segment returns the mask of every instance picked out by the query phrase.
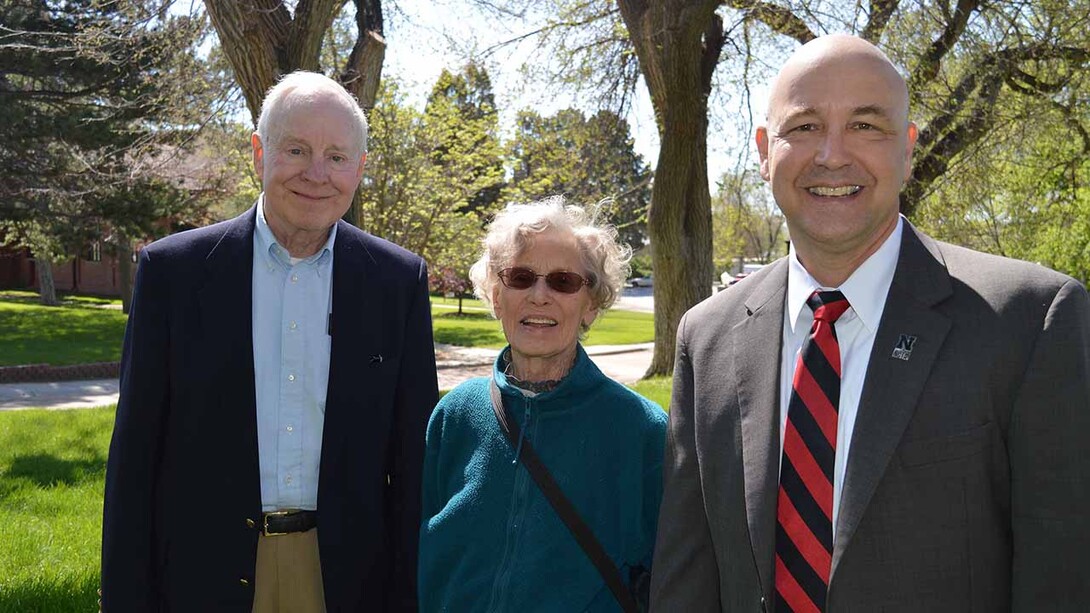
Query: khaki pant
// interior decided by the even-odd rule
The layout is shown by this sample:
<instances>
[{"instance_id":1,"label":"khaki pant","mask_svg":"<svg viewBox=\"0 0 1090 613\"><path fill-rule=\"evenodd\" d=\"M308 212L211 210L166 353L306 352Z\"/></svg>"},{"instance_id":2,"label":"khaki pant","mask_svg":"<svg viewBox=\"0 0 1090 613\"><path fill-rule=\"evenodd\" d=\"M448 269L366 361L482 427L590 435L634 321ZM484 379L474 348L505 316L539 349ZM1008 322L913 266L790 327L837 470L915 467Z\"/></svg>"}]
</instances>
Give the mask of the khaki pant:
<instances>
[{"instance_id":1,"label":"khaki pant","mask_svg":"<svg viewBox=\"0 0 1090 613\"><path fill-rule=\"evenodd\" d=\"M259 536L255 580L254 613L325 613L325 607L316 528L308 531L275 536Z\"/></svg>"}]
</instances>

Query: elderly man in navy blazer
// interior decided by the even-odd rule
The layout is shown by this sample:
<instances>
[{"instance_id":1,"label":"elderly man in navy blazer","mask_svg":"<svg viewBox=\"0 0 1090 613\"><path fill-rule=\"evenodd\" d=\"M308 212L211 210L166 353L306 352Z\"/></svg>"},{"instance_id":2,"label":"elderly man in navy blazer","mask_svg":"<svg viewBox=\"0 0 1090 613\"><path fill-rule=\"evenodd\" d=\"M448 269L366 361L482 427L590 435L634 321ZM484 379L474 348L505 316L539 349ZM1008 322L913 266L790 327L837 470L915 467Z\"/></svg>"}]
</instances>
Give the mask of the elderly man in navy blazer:
<instances>
[{"instance_id":1,"label":"elderly man in navy blazer","mask_svg":"<svg viewBox=\"0 0 1090 613\"><path fill-rule=\"evenodd\" d=\"M426 420L438 397L425 264L419 257L340 221L352 200L364 169L367 123L356 101L338 83L316 73L296 72L284 78L267 95L252 142L254 163L265 190L255 206L238 218L157 241L142 250L122 359L121 392L107 467L102 554L102 603L105 611L414 611L421 466Z\"/></svg>"}]
</instances>

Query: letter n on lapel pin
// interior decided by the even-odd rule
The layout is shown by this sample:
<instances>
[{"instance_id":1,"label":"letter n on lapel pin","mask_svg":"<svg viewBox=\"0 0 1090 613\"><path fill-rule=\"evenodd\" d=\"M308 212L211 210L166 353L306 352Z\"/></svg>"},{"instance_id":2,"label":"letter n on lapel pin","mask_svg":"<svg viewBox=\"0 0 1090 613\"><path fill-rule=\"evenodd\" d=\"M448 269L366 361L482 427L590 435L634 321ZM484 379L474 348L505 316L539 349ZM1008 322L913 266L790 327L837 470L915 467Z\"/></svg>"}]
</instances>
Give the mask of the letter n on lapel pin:
<instances>
[{"instance_id":1,"label":"letter n on lapel pin","mask_svg":"<svg viewBox=\"0 0 1090 613\"><path fill-rule=\"evenodd\" d=\"M906 334L900 334L896 345L892 353L892 357L906 361L909 360L913 349L918 337Z\"/></svg>"}]
</instances>

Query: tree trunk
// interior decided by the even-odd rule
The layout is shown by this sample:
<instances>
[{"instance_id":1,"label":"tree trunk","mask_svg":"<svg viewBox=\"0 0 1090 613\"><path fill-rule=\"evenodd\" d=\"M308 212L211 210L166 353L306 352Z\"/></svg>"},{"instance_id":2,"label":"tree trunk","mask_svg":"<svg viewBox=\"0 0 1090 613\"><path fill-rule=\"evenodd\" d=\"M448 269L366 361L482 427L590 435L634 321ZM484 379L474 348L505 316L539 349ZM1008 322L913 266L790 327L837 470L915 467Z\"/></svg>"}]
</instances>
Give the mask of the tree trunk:
<instances>
[{"instance_id":1,"label":"tree trunk","mask_svg":"<svg viewBox=\"0 0 1090 613\"><path fill-rule=\"evenodd\" d=\"M386 47L383 31L383 19L380 0L355 0L356 10L357 40L349 57L338 78L340 82L355 96L368 117L377 97Z\"/></svg>"},{"instance_id":2,"label":"tree trunk","mask_svg":"<svg viewBox=\"0 0 1090 613\"><path fill-rule=\"evenodd\" d=\"M655 111L662 142L653 184L648 229L653 250L655 317L655 346L651 364L645 376L668 375L673 369L677 327L681 317L689 308L709 296L714 274L712 259L712 222L707 171L707 99L710 92L712 75L719 58L723 42L722 20L715 14L718 0L619 0L618 5L635 47Z\"/></svg>"},{"instance_id":3,"label":"tree trunk","mask_svg":"<svg viewBox=\"0 0 1090 613\"><path fill-rule=\"evenodd\" d=\"M383 21L380 0L355 0L356 10L357 40L344 68L337 79L347 90L355 96L369 119L377 97L386 46L383 30ZM358 227L363 227L363 202L361 190L357 189L351 206L344 216L346 221Z\"/></svg>"},{"instance_id":4,"label":"tree trunk","mask_svg":"<svg viewBox=\"0 0 1090 613\"><path fill-rule=\"evenodd\" d=\"M58 306L59 302L56 295L55 285L52 268L52 262L46 258L42 258L35 255L35 263L36 273L39 289L39 295L40 303L47 306Z\"/></svg>"},{"instance_id":5,"label":"tree trunk","mask_svg":"<svg viewBox=\"0 0 1090 613\"><path fill-rule=\"evenodd\" d=\"M299 0L293 15L281 0L205 0L205 4L223 50L236 74L255 125L265 93L276 83L280 76L300 69L318 71L322 37L344 5L346 0Z\"/></svg>"}]
</instances>

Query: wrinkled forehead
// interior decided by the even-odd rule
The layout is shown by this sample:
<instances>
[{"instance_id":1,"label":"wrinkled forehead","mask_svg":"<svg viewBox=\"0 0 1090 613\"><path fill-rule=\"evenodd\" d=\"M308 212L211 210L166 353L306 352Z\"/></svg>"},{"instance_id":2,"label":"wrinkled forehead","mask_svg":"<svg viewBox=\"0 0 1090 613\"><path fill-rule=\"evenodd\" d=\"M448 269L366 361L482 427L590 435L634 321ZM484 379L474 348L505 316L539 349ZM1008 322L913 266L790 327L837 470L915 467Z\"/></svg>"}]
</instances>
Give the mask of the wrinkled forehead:
<instances>
[{"instance_id":1,"label":"wrinkled forehead","mask_svg":"<svg viewBox=\"0 0 1090 613\"><path fill-rule=\"evenodd\" d=\"M355 116L345 100L331 92L317 91L294 91L286 94L273 117L271 128L276 140L281 141L290 139L308 142L315 139L320 139L342 150L349 151L361 148Z\"/></svg>"}]
</instances>

